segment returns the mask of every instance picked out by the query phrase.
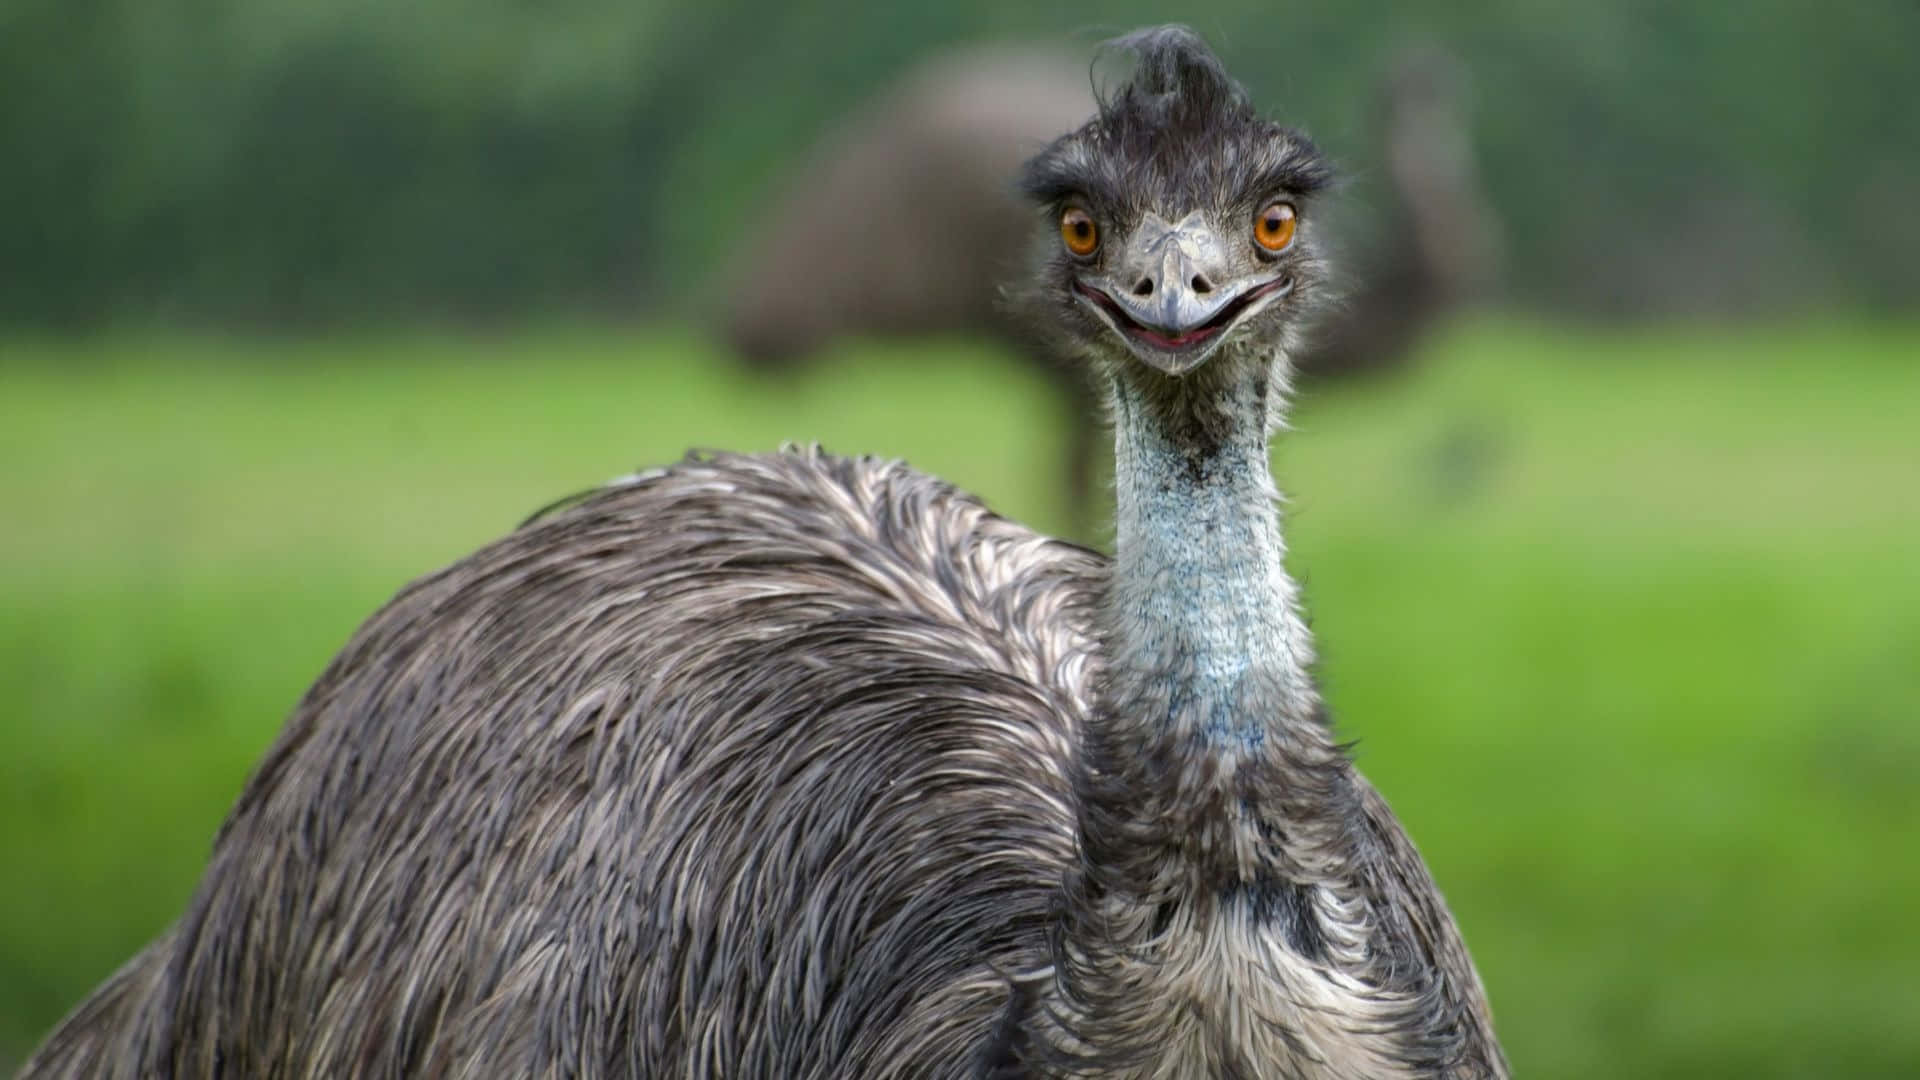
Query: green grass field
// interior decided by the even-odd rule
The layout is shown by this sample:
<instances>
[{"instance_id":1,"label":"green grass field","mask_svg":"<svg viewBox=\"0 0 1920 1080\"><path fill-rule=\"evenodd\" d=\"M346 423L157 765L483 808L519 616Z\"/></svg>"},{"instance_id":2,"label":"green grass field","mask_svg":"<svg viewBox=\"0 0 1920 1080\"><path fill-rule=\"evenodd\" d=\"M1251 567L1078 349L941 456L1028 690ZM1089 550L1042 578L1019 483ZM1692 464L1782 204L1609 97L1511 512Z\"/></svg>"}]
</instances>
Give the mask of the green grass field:
<instances>
[{"instance_id":1,"label":"green grass field","mask_svg":"<svg viewBox=\"0 0 1920 1080\"><path fill-rule=\"evenodd\" d=\"M1920 388L1920 329L1849 328L1609 334L1486 324L1434 343L1411 378L1310 390L1276 455L1336 717L1426 853L1474 947L1516 1069L1526 1077L1914 1077L1920 1066ZM709 348L679 336L557 331L498 340L372 338L297 345L129 338L88 345L0 342L0 867L0 1067L19 1058L63 1011L179 912L228 803L289 707L355 625L400 584L496 536L546 501L696 445L767 449L789 439L902 457L980 492L1010 516L1058 528L1059 407L1041 380L967 346L854 350L788 384L751 383Z\"/></svg>"}]
</instances>

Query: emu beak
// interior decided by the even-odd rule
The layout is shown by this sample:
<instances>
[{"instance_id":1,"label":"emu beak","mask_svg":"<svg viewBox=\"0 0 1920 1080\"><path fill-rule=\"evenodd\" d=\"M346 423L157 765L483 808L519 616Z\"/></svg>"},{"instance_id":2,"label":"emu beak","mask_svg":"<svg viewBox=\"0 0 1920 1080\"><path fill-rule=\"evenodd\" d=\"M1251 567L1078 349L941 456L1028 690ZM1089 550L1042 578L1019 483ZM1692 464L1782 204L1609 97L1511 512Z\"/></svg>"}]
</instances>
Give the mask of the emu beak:
<instances>
[{"instance_id":1,"label":"emu beak","mask_svg":"<svg viewBox=\"0 0 1920 1080\"><path fill-rule=\"evenodd\" d=\"M1224 243L1196 210L1172 225L1153 213L1147 213L1107 275L1073 283L1081 300L1095 310L1126 343L1137 358L1167 375L1180 376L1196 369L1211 356L1230 328L1257 303L1290 289L1292 280L1283 276L1267 281L1244 282L1233 279Z\"/></svg>"}]
</instances>

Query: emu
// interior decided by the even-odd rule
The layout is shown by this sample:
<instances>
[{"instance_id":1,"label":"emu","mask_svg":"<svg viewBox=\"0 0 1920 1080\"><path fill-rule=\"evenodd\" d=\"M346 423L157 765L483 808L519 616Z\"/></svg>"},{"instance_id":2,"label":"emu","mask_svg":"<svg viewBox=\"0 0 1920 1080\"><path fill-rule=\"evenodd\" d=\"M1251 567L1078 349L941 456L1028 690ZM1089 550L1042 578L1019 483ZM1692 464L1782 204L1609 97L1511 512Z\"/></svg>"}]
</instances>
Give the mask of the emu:
<instances>
[{"instance_id":1,"label":"emu","mask_svg":"<svg viewBox=\"0 0 1920 1080\"><path fill-rule=\"evenodd\" d=\"M1440 895L1405 832L1334 741L1310 672L1314 651L1287 571L1266 451L1287 390L1287 357L1324 281L1313 202L1330 173L1307 138L1261 118L1198 37L1165 27L1122 38L1136 65L1089 122L1048 146L1023 172L1054 239L1020 296L1055 347L1089 364L1106 387L1115 429L1118 536L1114 558L1034 534L904 465L806 451L693 458L593 492L406 589L362 627L306 695L223 824L202 883L181 920L80 1005L28 1063L24 1076L1296 1077L1505 1077L1480 982Z\"/></svg>"},{"instance_id":2,"label":"emu","mask_svg":"<svg viewBox=\"0 0 1920 1080\"><path fill-rule=\"evenodd\" d=\"M1315 331L1303 368L1315 375L1360 374L1388 369L1404 361L1421 338L1450 316L1493 293L1498 278L1501 249L1499 222L1484 198L1471 146L1467 78L1463 64L1442 48L1430 44L1398 53L1389 65L1377 105L1389 199L1382 209L1385 241L1374 246L1357 286Z\"/></svg>"},{"instance_id":3,"label":"emu","mask_svg":"<svg viewBox=\"0 0 1920 1080\"><path fill-rule=\"evenodd\" d=\"M1094 106L1084 68L1047 50L998 47L955 51L917 67L823 140L803 166L782 179L753 243L718 275L709 318L720 337L756 371L795 369L834 339L850 335L981 332L1007 346L1051 380L1066 408L1064 481L1076 530L1088 534L1098 515L1100 455L1099 391L1077 359L1036 345L1027 320L1000 297L1021 240L1031 232L1031 209L1006 180L1020 162L1061 131L1077 125ZM1385 162L1371 219L1378 226L1338 304L1328 306L1289 358L1292 371L1321 379L1387 371L1405 362L1421 339L1446 319L1490 293L1497 275L1500 233L1475 171L1465 69L1442 48L1431 44L1394 53L1378 81L1371 130Z\"/></svg>"},{"instance_id":4,"label":"emu","mask_svg":"<svg viewBox=\"0 0 1920 1080\"><path fill-rule=\"evenodd\" d=\"M1079 126L1094 107L1085 68L1043 49L996 46L954 51L919 65L821 142L805 165L779 182L781 192L765 221L766 242L753 244L720 272L708 317L714 330L750 368L765 373L796 370L834 340L851 335L985 332L1046 374L1066 408L1065 486L1077 528L1090 524L1099 462L1099 398L1081 363L1037 344L1025 318L1003 299L1003 283L1015 275L1032 232L1032 207L1008 182L1024 161L1063 131Z\"/></svg>"}]
</instances>

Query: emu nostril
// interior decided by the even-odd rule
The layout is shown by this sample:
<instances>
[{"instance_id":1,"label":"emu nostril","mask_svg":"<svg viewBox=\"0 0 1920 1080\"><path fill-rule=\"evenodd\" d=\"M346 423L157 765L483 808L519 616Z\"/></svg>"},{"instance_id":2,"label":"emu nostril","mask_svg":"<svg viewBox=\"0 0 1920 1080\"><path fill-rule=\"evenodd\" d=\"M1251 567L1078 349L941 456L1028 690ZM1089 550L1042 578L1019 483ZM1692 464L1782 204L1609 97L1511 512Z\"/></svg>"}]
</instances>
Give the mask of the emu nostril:
<instances>
[{"instance_id":1,"label":"emu nostril","mask_svg":"<svg viewBox=\"0 0 1920 1080\"><path fill-rule=\"evenodd\" d=\"M1191 289L1196 293L1201 294L1206 294L1212 291L1212 285L1204 276L1196 274L1191 280L1190 285Z\"/></svg>"},{"instance_id":2,"label":"emu nostril","mask_svg":"<svg viewBox=\"0 0 1920 1080\"><path fill-rule=\"evenodd\" d=\"M1147 296L1152 294L1154 287L1151 278L1143 278L1132 288L1132 294L1136 296Z\"/></svg>"}]
</instances>

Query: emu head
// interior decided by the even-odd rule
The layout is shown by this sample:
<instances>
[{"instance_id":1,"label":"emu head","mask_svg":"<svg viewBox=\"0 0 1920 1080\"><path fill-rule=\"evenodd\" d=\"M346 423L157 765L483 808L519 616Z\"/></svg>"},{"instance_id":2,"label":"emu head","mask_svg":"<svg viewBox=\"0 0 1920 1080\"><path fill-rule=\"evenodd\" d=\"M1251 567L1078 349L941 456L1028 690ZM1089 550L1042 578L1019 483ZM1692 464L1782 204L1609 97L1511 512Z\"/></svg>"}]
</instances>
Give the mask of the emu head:
<instances>
[{"instance_id":1,"label":"emu head","mask_svg":"<svg viewBox=\"0 0 1920 1080\"><path fill-rule=\"evenodd\" d=\"M1295 349L1325 284L1309 200L1331 182L1331 169L1305 136L1262 118L1202 40L1184 27L1164 27L1137 32L1109 43L1137 57L1131 77L1117 89L1100 95L1099 111L1085 126L1058 139L1025 166L1021 186L1044 210L1048 233L1041 268L1019 301L1058 350L1089 359L1114 376L1181 379L1221 355L1266 358Z\"/></svg>"}]
</instances>

